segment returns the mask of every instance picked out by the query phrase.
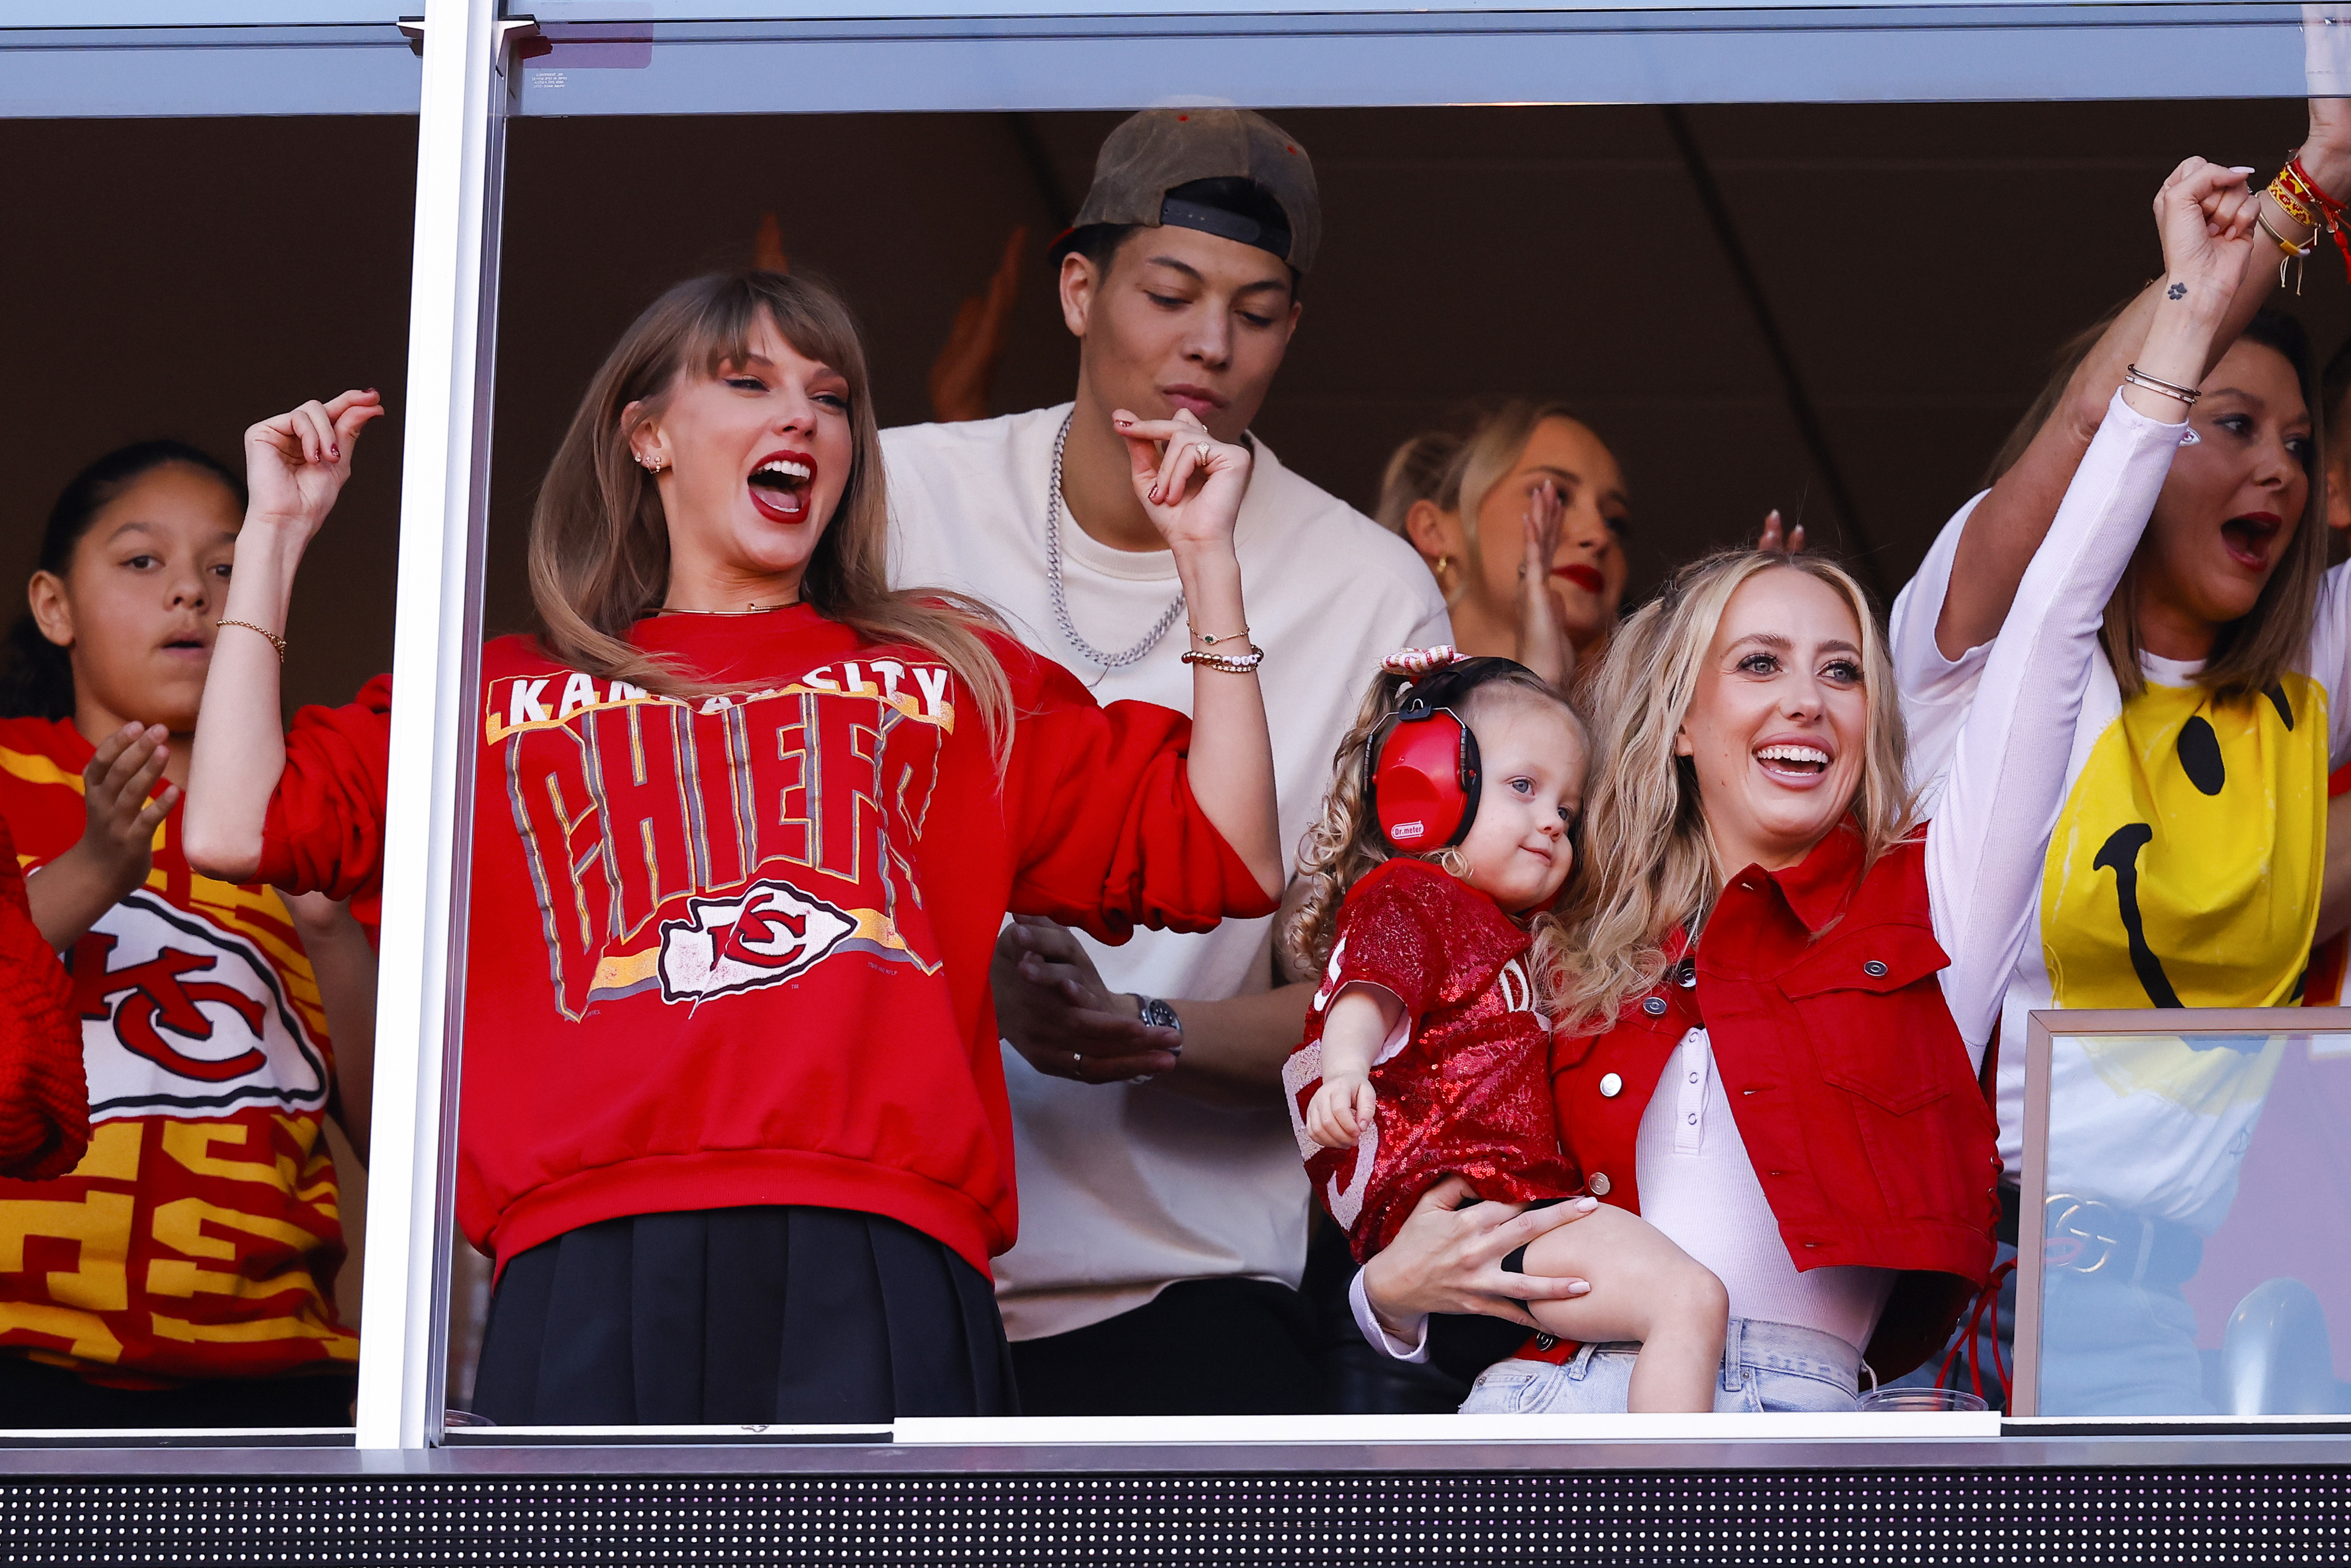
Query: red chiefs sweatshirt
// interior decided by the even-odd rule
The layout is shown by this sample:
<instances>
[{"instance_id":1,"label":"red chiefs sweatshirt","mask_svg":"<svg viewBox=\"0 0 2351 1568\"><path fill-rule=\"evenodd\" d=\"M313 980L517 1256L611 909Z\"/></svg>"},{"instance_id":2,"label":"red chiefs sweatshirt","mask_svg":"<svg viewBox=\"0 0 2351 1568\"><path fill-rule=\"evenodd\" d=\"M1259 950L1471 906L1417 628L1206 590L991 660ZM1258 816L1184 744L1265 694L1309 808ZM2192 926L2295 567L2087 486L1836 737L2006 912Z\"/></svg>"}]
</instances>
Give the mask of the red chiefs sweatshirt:
<instances>
[{"instance_id":1,"label":"red chiefs sweatshirt","mask_svg":"<svg viewBox=\"0 0 2351 1568\"><path fill-rule=\"evenodd\" d=\"M767 1204L826 1206L884 1215L924 1230L982 1270L1016 1235L1013 1144L987 974L1005 912L1043 915L1115 942L1139 925L1193 930L1273 907L1190 796L1183 764L1188 721L1144 703L1097 705L1068 672L1004 637L987 639L1010 680L1017 715L1009 767L999 779L980 717L945 664L918 649L874 645L802 606L753 617L663 616L639 622L632 635L735 695L683 704L562 667L529 638L500 638L484 650L463 1054L458 1216L469 1238L502 1260L584 1224L640 1213ZM361 885L381 857L390 685L379 680L350 707L299 713L268 821L262 880L340 893Z\"/></svg>"}]
</instances>

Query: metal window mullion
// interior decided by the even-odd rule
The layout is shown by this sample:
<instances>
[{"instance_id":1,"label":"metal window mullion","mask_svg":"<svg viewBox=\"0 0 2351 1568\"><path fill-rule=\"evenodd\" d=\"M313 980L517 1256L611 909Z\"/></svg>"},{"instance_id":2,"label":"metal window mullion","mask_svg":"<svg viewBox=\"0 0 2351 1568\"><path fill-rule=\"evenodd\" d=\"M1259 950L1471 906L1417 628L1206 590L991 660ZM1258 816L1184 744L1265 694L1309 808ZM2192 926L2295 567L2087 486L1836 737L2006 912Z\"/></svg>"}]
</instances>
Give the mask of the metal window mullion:
<instances>
[{"instance_id":1,"label":"metal window mullion","mask_svg":"<svg viewBox=\"0 0 2351 1568\"><path fill-rule=\"evenodd\" d=\"M457 1077L473 763L470 710L478 669L481 561L486 522L490 355L504 135L496 0L426 0L396 605L371 1180L356 1441L361 1448L422 1448L437 1443L442 1422Z\"/></svg>"}]
</instances>

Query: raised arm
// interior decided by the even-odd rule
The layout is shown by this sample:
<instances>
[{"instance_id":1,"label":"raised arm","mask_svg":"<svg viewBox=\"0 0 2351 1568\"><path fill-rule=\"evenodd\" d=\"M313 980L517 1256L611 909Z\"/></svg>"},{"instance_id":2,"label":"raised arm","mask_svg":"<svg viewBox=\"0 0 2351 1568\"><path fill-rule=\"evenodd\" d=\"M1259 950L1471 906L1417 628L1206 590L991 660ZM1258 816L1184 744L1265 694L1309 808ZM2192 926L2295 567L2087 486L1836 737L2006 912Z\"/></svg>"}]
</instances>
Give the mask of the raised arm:
<instances>
[{"instance_id":1,"label":"raised arm","mask_svg":"<svg viewBox=\"0 0 2351 1568\"><path fill-rule=\"evenodd\" d=\"M303 555L347 481L357 440L367 424L383 413L379 393L353 390L322 404L315 401L248 428L245 439L250 501L237 541L234 570L219 626L193 745L183 821L184 853L196 870L231 883L249 881L260 862L267 808L284 765L280 647L295 575Z\"/></svg>"},{"instance_id":2,"label":"raised arm","mask_svg":"<svg viewBox=\"0 0 2351 1568\"><path fill-rule=\"evenodd\" d=\"M2013 595L1956 747L1949 780L1928 834L1928 873L1938 939L1952 960L1941 978L1952 1012L1971 1051L1980 1059L2035 908L2048 839L2062 804L2072 739L2105 607L2135 549L2186 429L2187 400L2130 383L2113 398ZM2190 158L2166 182L2155 203L2167 265L2144 330L2126 351L2146 380L2192 389L2208 366L2212 343L2230 319L2254 228L2251 201L2235 172Z\"/></svg>"},{"instance_id":3,"label":"raised arm","mask_svg":"<svg viewBox=\"0 0 2351 1568\"><path fill-rule=\"evenodd\" d=\"M1246 444L1219 443L1186 410L1169 421L1142 421L1119 409L1113 421L1128 445L1135 493L1173 554L1186 601L1194 672L1192 730L1187 767L1189 787L1203 813L1249 869L1268 898L1279 897L1284 883L1270 735L1256 665L1262 653L1249 641L1233 531L1250 474L1251 455Z\"/></svg>"},{"instance_id":4,"label":"raised arm","mask_svg":"<svg viewBox=\"0 0 2351 1568\"><path fill-rule=\"evenodd\" d=\"M2000 477L1966 522L1936 629L1937 645L1946 659L1955 659L1999 633L2024 575L2098 430L2109 402L2158 322L2170 278L2148 284L2102 335L2017 463ZM2225 311L2182 384L2198 385L2275 287L2282 254L2271 236L2256 226L2241 251L2241 272ZM2351 120L2345 99L2312 99L2308 133L2299 154L2304 169L2331 196L2351 195ZM2323 239L2264 197L2262 214L2283 237L2300 244ZM2351 31L2351 26L2312 29L2315 35Z\"/></svg>"}]
</instances>

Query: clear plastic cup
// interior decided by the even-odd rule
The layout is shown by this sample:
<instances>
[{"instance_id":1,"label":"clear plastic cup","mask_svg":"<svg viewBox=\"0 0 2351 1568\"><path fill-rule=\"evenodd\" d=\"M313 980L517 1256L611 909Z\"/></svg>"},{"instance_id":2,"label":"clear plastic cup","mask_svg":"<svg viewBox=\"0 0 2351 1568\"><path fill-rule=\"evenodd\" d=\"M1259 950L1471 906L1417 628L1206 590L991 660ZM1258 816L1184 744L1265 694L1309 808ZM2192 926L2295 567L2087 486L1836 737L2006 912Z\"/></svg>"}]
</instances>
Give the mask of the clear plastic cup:
<instances>
[{"instance_id":1,"label":"clear plastic cup","mask_svg":"<svg viewBox=\"0 0 2351 1568\"><path fill-rule=\"evenodd\" d=\"M1990 1408L1987 1400L1970 1392L1938 1387L1881 1386L1860 1397L1857 1406L1864 1411L1886 1412L1954 1411L1984 1412Z\"/></svg>"}]
</instances>

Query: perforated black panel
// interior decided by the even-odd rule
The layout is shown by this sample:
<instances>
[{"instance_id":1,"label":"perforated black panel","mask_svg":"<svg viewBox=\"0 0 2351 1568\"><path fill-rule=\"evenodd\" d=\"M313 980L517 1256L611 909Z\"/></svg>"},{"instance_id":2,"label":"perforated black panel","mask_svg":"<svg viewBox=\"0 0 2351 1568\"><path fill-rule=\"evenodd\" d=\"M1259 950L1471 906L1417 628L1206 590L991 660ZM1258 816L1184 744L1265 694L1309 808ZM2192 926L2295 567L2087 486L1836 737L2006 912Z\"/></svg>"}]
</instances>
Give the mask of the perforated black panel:
<instances>
[{"instance_id":1,"label":"perforated black panel","mask_svg":"<svg viewBox=\"0 0 2351 1568\"><path fill-rule=\"evenodd\" d=\"M2351 1470L2155 1469L1485 1475L410 1479L362 1481L12 1481L0 1486L0 1551L8 1563L692 1564L1059 1565L1330 1564L2273 1564L2351 1563Z\"/></svg>"}]
</instances>

